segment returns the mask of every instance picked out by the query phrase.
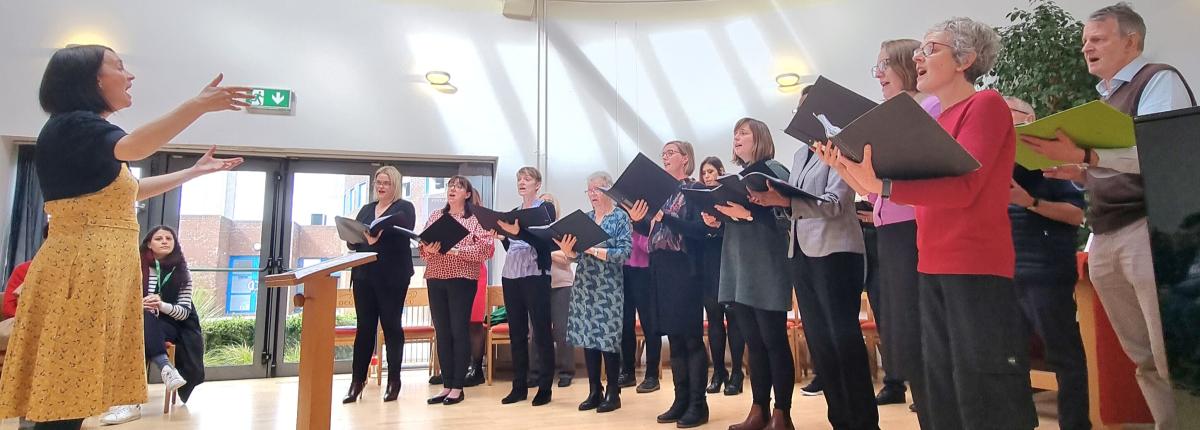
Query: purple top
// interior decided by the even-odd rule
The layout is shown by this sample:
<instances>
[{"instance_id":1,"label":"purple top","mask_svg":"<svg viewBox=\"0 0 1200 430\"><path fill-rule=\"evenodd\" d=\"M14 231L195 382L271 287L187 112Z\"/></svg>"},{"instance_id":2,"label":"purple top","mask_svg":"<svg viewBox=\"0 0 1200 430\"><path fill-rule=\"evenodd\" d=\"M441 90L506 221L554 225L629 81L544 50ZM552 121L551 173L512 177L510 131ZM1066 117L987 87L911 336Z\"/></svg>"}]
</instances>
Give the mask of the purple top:
<instances>
[{"instance_id":1,"label":"purple top","mask_svg":"<svg viewBox=\"0 0 1200 430\"><path fill-rule=\"evenodd\" d=\"M631 231L632 242L631 253L625 264L626 266L638 268L647 268L649 264L648 249L648 237L640 234L634 231Z\"/></svg>"},{"instance_id":2,"label":"purple top","mask_svg":"<svg viewBox=\"0 0 1200 430\"><path fill-rule=\"evenodd\" d=\"M866 197L873 205L873 221L875 226L882 226L902 222L915 220L915 214L914 209L910 206L894 203L887 199L881 199L878 194L872 193ZM923 109L933 117L936 118L940 115L941 109L940 102L935 96L927 96L920 104Z\"/></svg>"}]
</instances>

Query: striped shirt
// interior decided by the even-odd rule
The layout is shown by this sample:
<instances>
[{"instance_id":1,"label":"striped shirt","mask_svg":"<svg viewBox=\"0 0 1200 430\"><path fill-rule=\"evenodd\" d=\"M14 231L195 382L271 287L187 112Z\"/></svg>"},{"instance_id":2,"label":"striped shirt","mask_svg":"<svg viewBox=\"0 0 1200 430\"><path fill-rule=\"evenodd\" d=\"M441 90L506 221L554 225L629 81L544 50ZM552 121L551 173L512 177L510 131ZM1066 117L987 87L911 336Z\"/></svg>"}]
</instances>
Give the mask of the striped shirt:
<instances>
[{"instance_id":1,"label":"striped shirt","mask_svg":"<svg viewBox=\"0 0 1200 430\"><path fill-rule=\"evenodd\" d=\"M190 314L190 310L193 305L192 300L192 292L193 288L190 278L187 283L181 287L178 294L177 303L173 304L162 301L159 308L160 313L168 315L174 319L181 321L187 319ZM157 286L159 281L154 270L150 270L148 276L148 285ZM159 286L155 289L161 292L164 286Z\"/></svg>"}]
</instances>

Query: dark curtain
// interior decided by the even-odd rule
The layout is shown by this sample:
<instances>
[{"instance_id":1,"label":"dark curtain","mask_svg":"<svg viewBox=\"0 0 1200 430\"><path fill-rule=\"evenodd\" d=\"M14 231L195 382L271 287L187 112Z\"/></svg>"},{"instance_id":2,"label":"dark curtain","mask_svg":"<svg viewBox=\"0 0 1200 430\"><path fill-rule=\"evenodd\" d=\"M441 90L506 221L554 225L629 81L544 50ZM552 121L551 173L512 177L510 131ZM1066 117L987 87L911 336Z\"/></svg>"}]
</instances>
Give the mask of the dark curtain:
<instances>
[{"instance_id":1,"label":"dark curtain","mask_svg":"<svg viewBox=\"0 0 1200 430\"><path fill-rule=\"evenodd\" d=\"M13 210L9 235L10 239L7 260L4 267L5 280L17 264L31 260L43 241L42 232L46 222L46 215L44 211L44 202L34 164L34 146L21 144L18 148L16 180L14 191Z\"/></svg>"}]
</instances>

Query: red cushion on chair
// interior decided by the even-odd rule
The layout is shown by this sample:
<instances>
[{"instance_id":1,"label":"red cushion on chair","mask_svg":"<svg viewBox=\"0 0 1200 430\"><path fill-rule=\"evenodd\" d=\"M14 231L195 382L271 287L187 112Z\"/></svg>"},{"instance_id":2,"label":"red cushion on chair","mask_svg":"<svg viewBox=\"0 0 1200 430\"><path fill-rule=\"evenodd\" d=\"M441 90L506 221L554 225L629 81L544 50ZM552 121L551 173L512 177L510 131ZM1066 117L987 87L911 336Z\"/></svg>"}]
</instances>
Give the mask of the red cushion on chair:
<instances>
[{"instance_id":1,"label":"red cushion on chair","mask_svg":"<svg viewBox=\"0 0 1200 430\"><path fill-rule=\"evenodd\" d=\"M509 334L509 326L507 323L495 324L491 329L491 332L497 334Z\"/></svg>"},{"instance_id":2,"label":"red cushion on chair","mask_svg":"<svg viewBox=\"0 0 1200 430\"><path fill-rule=\"evenodd\" d=\"M861 322L859 327L863 330L869 330L873 331L877 330L877 326L876 322L872 321L869 321L865 322Z\"/></svg>"},{"instance_id":3,"label":"red cushion on chair","mask_svg":"<svg viewBox=\"0 0 1200 430\"><path fill-rule=\"evenodd\" d=\"M355 335L357 332L357 326L338 326L334 328L335 335L340 336L344 336Z\"/></svg>"},{"instance_id":4,"label":"red cushion on chair","mask_svg":"<svg viewBox=\"0 0 1200 430\"><path fill-rule=\"evenodd\" d=\"M407 334L425 334L434 332L434 327L425 325L420 325L416 326L404 326L403 331Z\"/></svg>"}]
</instances>

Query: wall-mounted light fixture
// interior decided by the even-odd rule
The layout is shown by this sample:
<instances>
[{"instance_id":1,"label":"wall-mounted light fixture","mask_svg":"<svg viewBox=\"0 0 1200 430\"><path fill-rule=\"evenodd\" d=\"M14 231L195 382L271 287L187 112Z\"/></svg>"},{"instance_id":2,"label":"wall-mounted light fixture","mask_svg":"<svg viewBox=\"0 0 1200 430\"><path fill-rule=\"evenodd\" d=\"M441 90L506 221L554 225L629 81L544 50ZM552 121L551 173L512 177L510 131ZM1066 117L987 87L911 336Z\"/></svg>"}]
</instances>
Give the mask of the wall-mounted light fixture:
<instances>
[{"instance_id":1,"label":"wall-mounted light fixture","mask_svg":"<svg viewBox=\"0 0 1200 430\"><path fill-rule=\"evenodd\" d=\"M775 77L778 88L781 92L792 92L800 90L802 87L800 74L792 73L784 73Z\"/></svg>"},{"instance_id":2,"label":"wall-mounted light fixture","mask_svg":"<svg viewBox=\"0 0 1200 430\"><path fill-rule=\"evenodd\" d=\"M440 85L445 85L449 84L451 76L448 72L440 71L430 71L425 74L425 78L430 84L435 86Z\"/></svg>"}]
</instances>

